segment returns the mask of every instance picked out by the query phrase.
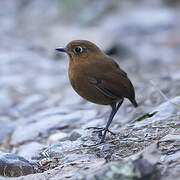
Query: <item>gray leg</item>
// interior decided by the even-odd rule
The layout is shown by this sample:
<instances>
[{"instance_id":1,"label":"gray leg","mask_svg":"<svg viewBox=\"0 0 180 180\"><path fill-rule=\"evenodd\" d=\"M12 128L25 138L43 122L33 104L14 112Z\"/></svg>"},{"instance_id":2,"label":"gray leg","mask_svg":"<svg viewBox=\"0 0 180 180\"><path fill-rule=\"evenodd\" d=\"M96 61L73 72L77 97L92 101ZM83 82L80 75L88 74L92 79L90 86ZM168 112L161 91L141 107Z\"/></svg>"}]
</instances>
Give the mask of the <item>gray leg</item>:
<instances>
[{"instance_id":1,"label":"gray leg","mask_svg":"<svg viewBox=\"0 0 180 180\"><path fill-rule=\"evenodd\" d=\"M106 134L108 131L108 129L115 115L119 108L122 104L123 102L123 98L118 104L116 107L116 104L115 104L111 106L112 108L112 110L109 118L105 128L104 131L103 135L101 139L100 143L103 143L105 139Z\"/></svg>"}]
</instances>

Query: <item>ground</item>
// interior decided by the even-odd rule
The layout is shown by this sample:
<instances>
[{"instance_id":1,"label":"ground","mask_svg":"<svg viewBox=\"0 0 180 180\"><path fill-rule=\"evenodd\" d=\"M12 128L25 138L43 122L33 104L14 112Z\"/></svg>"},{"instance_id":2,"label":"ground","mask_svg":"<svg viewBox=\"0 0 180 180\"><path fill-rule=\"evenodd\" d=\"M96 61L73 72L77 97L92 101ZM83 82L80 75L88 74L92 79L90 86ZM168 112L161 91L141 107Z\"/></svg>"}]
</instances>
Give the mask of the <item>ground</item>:
<instances>
[{"instance_id":1,"label":"ground","mask_svg":"<svg viewBox=\"0 0 180 180\"><path fill-rule=\"evenodd\" d=\"M180 161L180 153L179 149L180 141L180 107L180 67L179 52L180 40L179 36L180 28L179 23L179 1L156 1L148 2L141 0L135 3L130 1L103 0L99 2L93 1L58 1L42 0L23 1L0 0L1 9L0 16L1 27L0 32L1 41L0 46L0 172L0 179L8 179L2 176L21 176L13 179L93 179L116 179L129 177L143 179L179 179ZM138 108L134 108L127 99L124 103L111 124L110 129L115 132L116 136L108 135L104 144L90 147L86 146L94 144L100 140L101 134L85 129L90 126L103 127L106 123L111 107L92 104L84 100L76 94L70 85L67 74L68 62L65 56L54 51L56 47L65 45L73 39L86 39L95 43L106 53L113 57L117 62L128 74L135 87Z\"/></svg>"}]
</instances>

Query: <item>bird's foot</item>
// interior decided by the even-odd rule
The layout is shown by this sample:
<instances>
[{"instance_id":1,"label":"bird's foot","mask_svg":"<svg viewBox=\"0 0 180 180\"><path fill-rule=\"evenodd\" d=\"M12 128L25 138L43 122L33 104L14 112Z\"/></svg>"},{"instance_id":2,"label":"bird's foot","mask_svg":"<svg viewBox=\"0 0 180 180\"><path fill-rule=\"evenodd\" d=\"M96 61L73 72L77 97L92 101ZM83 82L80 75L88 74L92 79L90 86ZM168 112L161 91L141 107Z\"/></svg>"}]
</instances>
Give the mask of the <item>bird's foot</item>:
<instances>
[{"instance_id":1,"label":"bird's foot","mask_svg":"<svg viewBox=\"0 0 180 180\"><path fill-rule=\"evenodd\" d=\"M97 132L97 133L101 132L102 133L104 131L106 131L115 136L116 134L108 129L106 130L105 128L93 127L89 127L85 129L97 129L92 132ZM99 142L99 144L100 144L100 143Z\"/></svg>"},{"instance_id":2,"label":"bird's foot","mask_svg":"<svg viewBox=\"0 0 180 180\"><path fill-rule=\"evenodd\" d=\"M108 132L113 135L115 136L116 134L109 130L110 129L95 127L89 127L85 129L95 129L93 132L101 133L101 137L102 135L100 142L90 145L82 145L85 147L91 147L99 145L103 143L104 143L106 134L106 132Z\"/></svg>"}]
</instances>

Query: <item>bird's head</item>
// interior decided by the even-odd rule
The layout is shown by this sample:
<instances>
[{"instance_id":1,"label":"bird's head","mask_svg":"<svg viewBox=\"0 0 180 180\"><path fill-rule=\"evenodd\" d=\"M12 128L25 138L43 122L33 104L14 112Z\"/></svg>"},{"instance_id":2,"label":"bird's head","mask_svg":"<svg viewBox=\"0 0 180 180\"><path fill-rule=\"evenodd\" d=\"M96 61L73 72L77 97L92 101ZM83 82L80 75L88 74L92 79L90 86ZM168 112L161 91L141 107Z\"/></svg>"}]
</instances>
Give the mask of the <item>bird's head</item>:
<instances>
[{"instance_id":1,"label":"bird's head","mask_svg":"<svg viewBox=\"0 0 180 180\"><path fill-rule=\"evenodd\" d=\"M67 53L67 56L68 54L70 60L78 59L96 56L98 55L102 55L103 53L95 44L89 41L85 40L75 40L70 42L64 47L59 47L55 49L58 51Z\"/></svg>"}]
</instances>

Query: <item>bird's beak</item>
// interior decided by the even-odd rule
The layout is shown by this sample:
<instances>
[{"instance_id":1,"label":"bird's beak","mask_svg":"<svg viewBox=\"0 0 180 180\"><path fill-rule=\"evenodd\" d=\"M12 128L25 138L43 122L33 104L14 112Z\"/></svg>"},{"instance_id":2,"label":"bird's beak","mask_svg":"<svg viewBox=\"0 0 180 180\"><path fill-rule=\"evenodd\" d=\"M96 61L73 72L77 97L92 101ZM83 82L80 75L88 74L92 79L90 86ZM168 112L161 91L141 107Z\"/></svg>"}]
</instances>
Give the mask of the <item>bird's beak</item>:
<instances>
[{"instance_id":1,"label":"bird's beak","mask_svg":"<svg viewBox=\"0 0 180 180\"><path fill-rule=\"evenodd\" d=\"M58 51L67 53L67 48L65 47L57 47L56 50Z\"/></svg>"}]
</instances>

